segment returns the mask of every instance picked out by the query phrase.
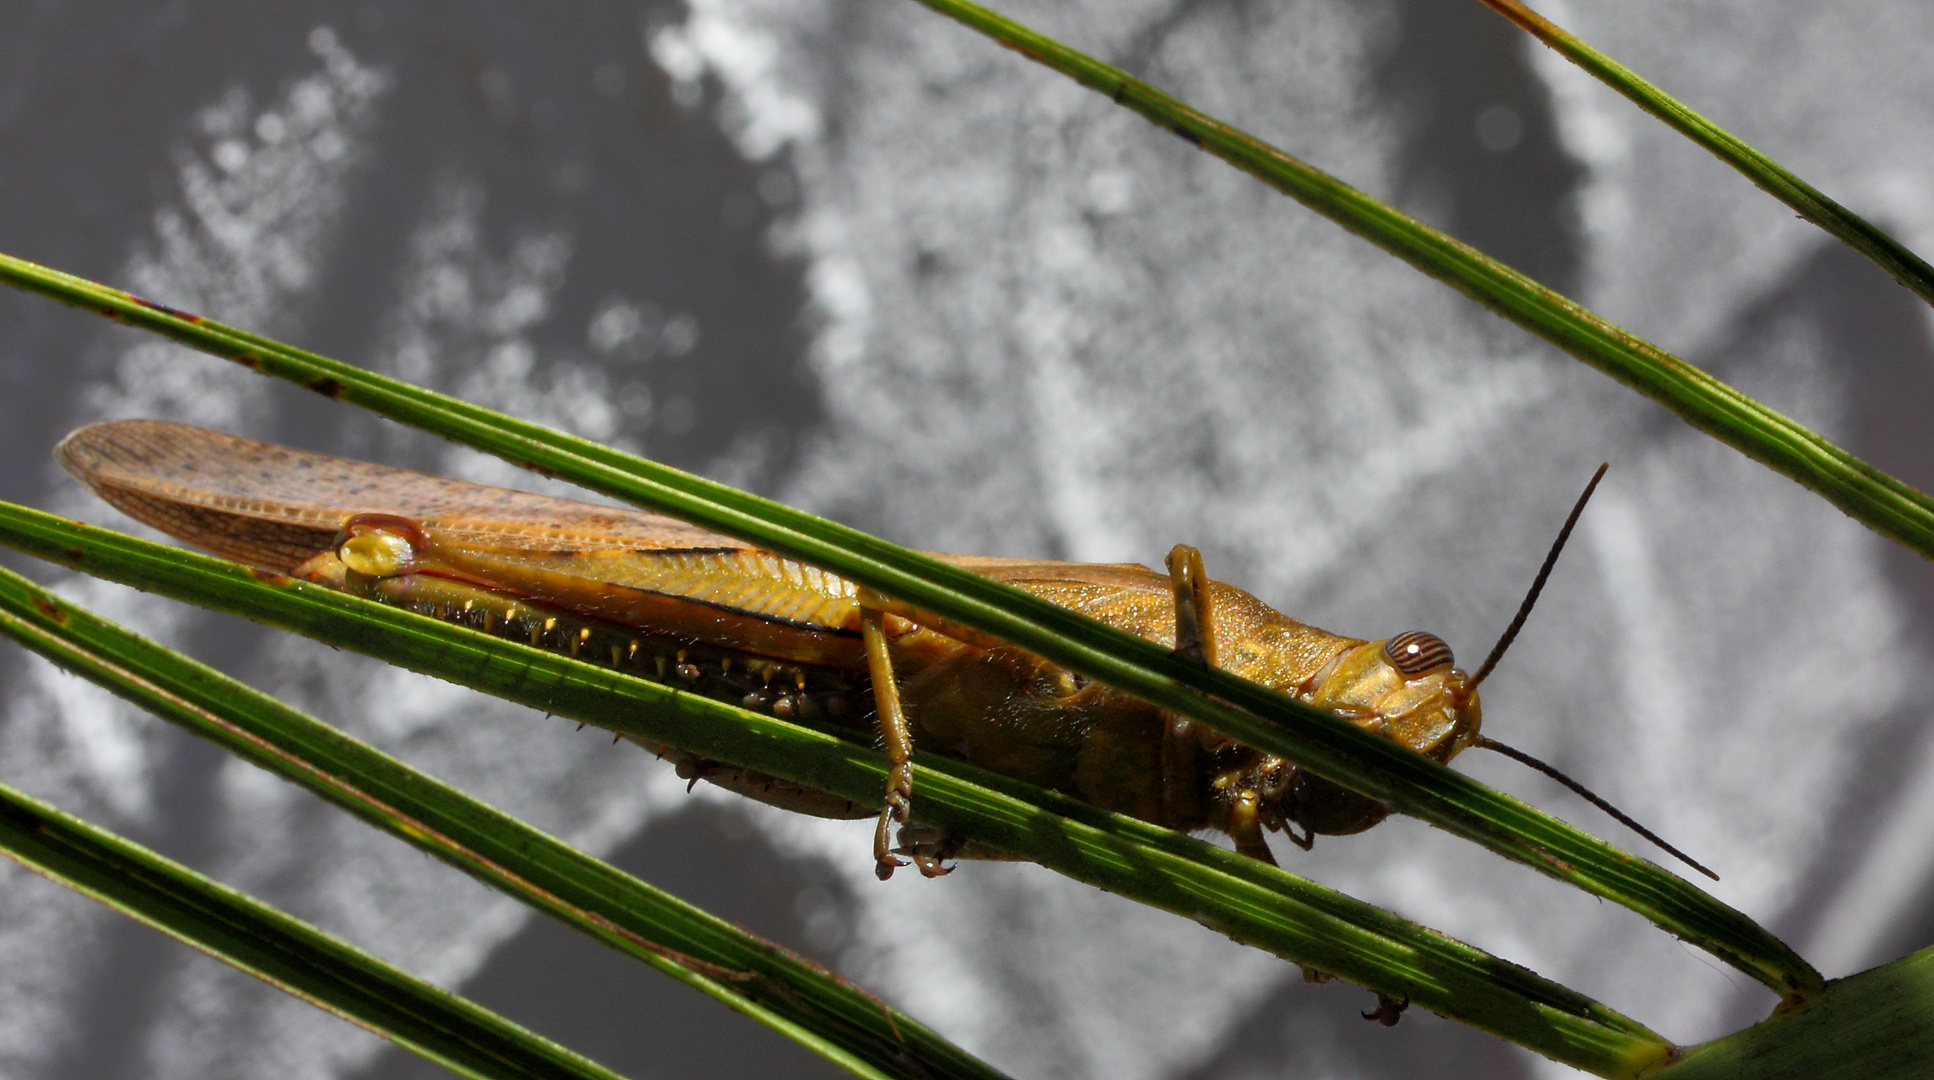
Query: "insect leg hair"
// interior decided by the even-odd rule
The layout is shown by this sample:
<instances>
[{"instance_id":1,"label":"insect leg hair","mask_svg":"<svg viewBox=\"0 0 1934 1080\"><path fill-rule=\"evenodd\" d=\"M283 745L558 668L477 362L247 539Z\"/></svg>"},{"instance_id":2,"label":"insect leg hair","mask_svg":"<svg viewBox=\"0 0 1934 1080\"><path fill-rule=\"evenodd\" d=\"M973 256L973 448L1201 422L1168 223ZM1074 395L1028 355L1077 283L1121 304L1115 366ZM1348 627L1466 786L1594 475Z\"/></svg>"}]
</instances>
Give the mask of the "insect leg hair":
<instances>
[{"instance_id":1,"label":"insect leg hair","mask_svg":"<svg viewBox=\"0 0 1934 1080\"><path fill-rule=\"evenodd\" d=\"M1524 752L1496 740L1480 736L1475 745L1501 754L1528 766L1556 780L1653 844L1714 881L1720 880L1718 875L1664 840L1598 795L1552 766Z\"/></svg>"},{"instance_id":2,"label":"insect leg hair","mask_svg":"<svg viewBox=\"0 0 1934 1080\"><path fill-rule=\"evenodd\" d=\"M1601 463L1579 497L1553 543L1539 571L1513 619L1471 680L1472 687L1480 685L1496 666L1525 623L1570 535L1598 484L1609 468L1609 463Z\"/></svg>"}]
</instances>

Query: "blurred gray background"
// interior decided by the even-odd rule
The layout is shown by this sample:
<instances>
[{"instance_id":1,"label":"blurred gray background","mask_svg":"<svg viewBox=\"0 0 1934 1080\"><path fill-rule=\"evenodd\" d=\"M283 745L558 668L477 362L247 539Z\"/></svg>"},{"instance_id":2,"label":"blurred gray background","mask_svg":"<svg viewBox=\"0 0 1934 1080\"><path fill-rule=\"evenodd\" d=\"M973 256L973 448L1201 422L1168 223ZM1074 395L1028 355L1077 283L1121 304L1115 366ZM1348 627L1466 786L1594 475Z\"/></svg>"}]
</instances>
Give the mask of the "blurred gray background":
<instances>
[{"instance_id":1,"label":"blurred gray background","mask_svg":"<svg viewBox=\"0 0 1934 1080\"><path fill-rule=\"evenodd\" d=\"M1818 501L1301 208L1095 97L905 0L697 0L651 4L6 2L0 46L0 248L777 496L921 548L1154 564L1174 541L1201 545L1211 572L1318 626L1365 638L1428 627L1474 661L1506 622L1578 487L1600 459L1614 468L1517 649L1486 689L1487 731L1568 769L1725 875L1715 892L1784 935L1833 977L1934 941L1934 773L1927 732L1934 573ZM1920 485L1934 484L1934 358L1925 306L1695 149L1521 37L1474 0L1004 3L1003 10L1113 61L1508 260ZM684 786L646 755L560 722L255 628L11 560L95 608L210 660L655 882L851 974L1015 1075L1032 1077L1527 1076L1567 1072L1417 1010L1393 1031L1357 1019L1374 998L1029 866L968 866L946 881L872 881L864 824L816 823ZM137 838L637 1076L832 1075L833 1069L750 1023L521 909L223 754L10 650L0 653L0 779ZM1542 8L1911 243L1934 251L1934 10L1915 0L1632 0ZM9 864L0 867L0 1075L25 1078L421 1077L438 1070ZM0 496L125 527L47 463L63 432L104 416L156 416L487 481L543 486L502 466L36 298L0 294ZM1284 863L1578 987L1681 1041L1708 1038L1764 1015L1771 995L1639 919L1401 819ZM1641 851L1640 842L1536 774L1471 754L1458 767Z\"/></svg>"}]
</instances>

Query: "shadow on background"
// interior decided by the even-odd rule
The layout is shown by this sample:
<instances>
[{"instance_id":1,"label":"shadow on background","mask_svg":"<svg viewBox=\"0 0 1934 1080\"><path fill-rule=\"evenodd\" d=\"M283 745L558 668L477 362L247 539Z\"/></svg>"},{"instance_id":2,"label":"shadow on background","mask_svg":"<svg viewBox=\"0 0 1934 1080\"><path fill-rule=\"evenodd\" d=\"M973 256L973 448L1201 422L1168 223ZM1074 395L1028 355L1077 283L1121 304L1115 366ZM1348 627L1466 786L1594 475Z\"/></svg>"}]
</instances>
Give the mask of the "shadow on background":
<instances>
[{"instance_id":1,"label":"shadow on background","mask_svg":"<svg viewBox=\"0 0 1934 1080\"><path fill-rule=\"evenodd\" d=\"M1586 172L1559 145L1548 92L1528 67L1526 38L1502 19L1478 4L1446 4L1431 0L1403 0L1394 6L1399 26L1373 73L1380 103L1398 117L1405 140L1397 157L1396 201L1401 208L1558 290L1572 292L1581 278L1581 245L1573 197ZM1503 1080L1530 1075L1530 1058L1501 1040L1415 1009L1393 1030L1375 1029L1360 1016L1376 1006L1374 996L1345 984L1311 985L1291 981L1259 1001L1214 1056L1183 1076L1193 1080L1310 1075L1413 1078L1481 1076ZM1469 317L1506 340L1525 335L1491 314L1473 307Z\"/></svg>"},{"instance_id":2,"label":"shadow on background","mask_svg":"<svg viewBox=\"0 0 1934 1080\"><path fill-rule=\"evenodd\" d=\"M1795 337L1825 351L1826 368L1844 378L1843 439L1853 453L1922 491L1934 491L1934 343L1926 304L1860 255L1823 237L1815 254L1737 321L1734 337L1716 352L1711 367L1723 378L1744 382L1782 340ZM1848 790L1839 805L1818 808L1829 823L1822 859L1799 878L1805 884L1796 902L1770 926L1788 941L1802 942L1819 928L1856 869L1869 857L1877 822L1896 812L1921 766L1927 720L1924 679L1897 713L1874 727L1857 753L1860 782ZM1923 671L1934 662L1934 563L1892 542L1877 538L1883 567L1906 622L1905 639L1923 658ZM1934 943L1934 895L1921 887L1919 908L1874 931L1878 945L1868 962L1881 963ZM1742 1014L1735 1018L1743 1025L1761 1017Z\"/></svg>"},{"instance_id":3,"label":"shadow on background","mask_svg":"<svg viewBox=\"0 0 1934 1080\"><path fill-rule=\"evenodd\" d=\"M1417 1009L1408 1011L1396 1027L1385 1030L1362 1018L1378 1004L1374 994L1342 983L1319 984L1285 983L1257 1004L1247 1019L1225 1040L1223 1048L1207 1062L1181 1075L1177 1080L1259 1080L1266 1077L1337 1076L1427 1078L1438 1077L1483 1077L1489 1080L1515 1080L1532 1076L1531 1063L1523 1052L1490 1035Z\"/></svg>"},{"instance_id":4,"label":"shadow on background","mask_svg":"<svg viewBox=\"0 0 1934 1080\"><path fill-rule=\"evenodd\" d=\"M318 66L308 35L328 26L362 65L390 79L311 285L293 290L283 334L299 345L361 365L379 364L416 232L452 185L480 190L479 248L506 253L534 229L555 229L571 244L566 278L529 336L539 355L597 368L623 406L623 434L654 457L701 471L733 455L734 482L767 491L787 472L800 434L818 423L818 392L805 366L801 270L770 253L766 227L797 198L783 162L753 165L734 148L713 119L716 87L696 107L674 103L666 77L642 51L648 26L684 17L683 4L560 6L489 0L482 2L288 3L237 14L221 5L41 5L19 14L0 46L0 250L119 285L134 253L154 246L156 209L181 206L180 161L210 150L196 117L239 86L259 111ZM648 969L538 918L464 990L633 1075L833 1075L819 1059ZM111 378L122 349L143 337L35 296L0 292L0 387L10 402L0 433L0 497L46 506L51 446L76 423L95 418L81 393ZM829 878L732 830L733 816L694 808L633 841L616 859L708 907L805 949L794 899L816 896L820 921L839 917ZM52 1080L101 1080L148 1075L147 1052L181 965L208 963L134 922L113 921L89 953L84 1012L61 1040ZM206 866L219 852L221 751L170 728L152 737L154 815L124 832L189 865ZM277 383L257 435L339 453L394 427ZM651 317L690 316L697 333L675 356L587 343L597 312L623 300ZM230 618L199 620L187 650L242 675L260 662L261 628ZM439 444L407 435L392 464L431 464ZM417 1059L388 1055L371 1075L445 1075ZM478 357L451 355L438 388L451 390ZM45 581L46 567L9 557L8 562ZM5 677L17 681L18 652L7 652Z\"/></svg>"},{"instance_id":5,"label":"shadow on background","mask_svg":"<svg viewBox=\"0 0 1934 1080\"><path fill-rule=\"evenodd\" d=\"M1582 242L1573 198L1586 170L1559 145L1548 91L1526 62L1531 40L1482 5L1403 0L1395 6L1401 28L1374 71L1375 87L1401 123L1406 138L1397 158L1397 201L1402 208L1561 293L1574 294L1580 281ZM1473 315L1504 330L1504 321L1473 309Z\"/></svg>"},{"instance_id":6,"label":"shadow on background","mask_svg":"<svg viewBox=\"0 0 1934 1080\"><path fill-rule=\"evenodd\" d=\"M807 1050L648 967L540 916L495 950L485 967L460 988L468 996L628 1077L699 1076L719 1078L834 1077L849 1074ZM841 880L822 861L798 858L773 848L735 811L695 802L691 808L659 821L607 858L609 862L720 917L823 963L829 963L848 934ZM449 1075L441 1067L402 1050L389 1049L360 1080L431 1080Z\"/></svg>"}]
</instances>

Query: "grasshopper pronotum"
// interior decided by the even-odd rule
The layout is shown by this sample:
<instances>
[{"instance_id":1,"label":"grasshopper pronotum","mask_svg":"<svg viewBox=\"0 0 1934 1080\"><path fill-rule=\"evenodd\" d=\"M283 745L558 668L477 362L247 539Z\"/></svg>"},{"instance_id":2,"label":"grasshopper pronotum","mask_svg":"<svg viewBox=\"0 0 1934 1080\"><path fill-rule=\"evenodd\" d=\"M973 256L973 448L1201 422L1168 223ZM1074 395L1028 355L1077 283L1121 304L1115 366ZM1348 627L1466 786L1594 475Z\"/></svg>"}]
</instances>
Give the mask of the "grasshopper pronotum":
<instances>
[{"instance_id":1,"label":"grasshopper pronotum","mask_svg":"<svg viewBox=\"0 0 1934 1080\"><path fill-rule=\"evenodd\" d=\"M873 854L883 879L908 855L928 877L947 873L947 859L1003 856L911 823L910 749L917 744L1168 828L1224 831L1243 854L1273 863L1264 832L1280 831L1306 850L1315 836L1359 833L1388 816L1383 804L1007 645L923 626L837 576L666 517L495 488L291 449L173 423L126 421L93 425L71 434L56 451L60 463L104 499L136 518L222 556L616 666L773 714L868 727L868 697L892 768L883 809L654 745L687 779L708 781L781 808L833 818L878 817ZM1478 688L1521 626L1592 487L1587 486L1516 618L1475 676L1463 672L1443 640L1416 630L1373 642L1337 636L1286 617L1238 588L1208 579L1195 549L1177 545L1164 575L1135 564L1088 564L961 556L940 557L1333 712L1442 763L1472 745L1498 750L1552 775L1697 869L1709 872L1545 764L1482 736Z\"/></svg>"}]
</instances>

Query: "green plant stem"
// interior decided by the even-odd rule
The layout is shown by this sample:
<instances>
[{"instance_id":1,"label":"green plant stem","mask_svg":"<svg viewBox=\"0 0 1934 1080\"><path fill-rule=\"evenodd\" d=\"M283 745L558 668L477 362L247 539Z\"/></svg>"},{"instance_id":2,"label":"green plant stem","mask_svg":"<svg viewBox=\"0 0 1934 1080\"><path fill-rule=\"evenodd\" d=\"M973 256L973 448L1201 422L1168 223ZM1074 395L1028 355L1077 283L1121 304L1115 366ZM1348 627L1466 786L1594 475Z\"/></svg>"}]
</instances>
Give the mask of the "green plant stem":
<instances>
[{"instance_id":1,"label":"green plant stem","mask_svg":"<svg viewBox=\"0 0 1934 1080\"><path fill-rule=\"evenodd\" d=\"M1605 1076L1632 1076L1672 1055L1671 1046L1647 1028L1585 997L1460 942L1252 859L947 759L923 753L916 755L915 810L920 820L1028 858L1079 880L1187 916L1235 939L1510 1039L1556 1060ZM776 776L858 801L878 801L886 774L884 757L868 746L578 661L326 589L0 503L0 543L116 581L280 627L566 717ZM48 628L83 625L85 617L57 597L0 590L0 600ZM371 786L393 806L402 798L388 787ZM340 746L347 738L333 732L315 737Z\"/></svg>"},{"instance_id":2,"label":"green plant stem","mask_svg":"<svg viewBox=\"0 0 1934 1080\"><path fill-rule=\"evenodd\" d=\"M466 1076L496 1080L621 1080L618 1075L469 1001L439 989L271 907L217 883L181 865L6 786L0 784L0 851L24 866L106 904L205 953Z\"/></svg>"},{"instance_id":3,"label":"green plant stem","mask_svg":"<svg viewBox=\"0 0 1934 1080\"><path fill-rule=\"evenodd\" d=\"M997 1080L1002 1075L866 992L811 963L574 849L262 693L69 604L10 571L0 569L0 632L67 669L329 801L496 889L784 1034L860 1076Z\"/></svg>"},{"instance_id":4,"label":"green plant stem","mask_svg":"<svg viewBox=\"0 0 1934 1080\"><path fill-rule=\"evenodd\" d=\"M1660 1080L1924 1080L1934 1063L1934 949L1926 949L1897 961L1830 983L1819 1005L1791 1015L1777 1015L1754 1026L1687 1050L1684 1060L1660 1073Z\"/></svg>"},{"instance_id":5,"label":"green plant stem","mask_svg":"<svg viewBox=\"0 0 1934 1080\"><path fill-rule=\"evenodd\" d=\"M1929 303L1934 303L1934 268L1885 232L1832 199L1739 138L1517 0L1481 0L1492 9L1644 110L1714 155L1794 211L1876 263L1898 282Z\"/></svg>"},{"instance_id":6,"label":"green plant stem","mask_svg":"<svg viewBox=\"0 0 1934 1080\"><path fill-rule=\"evenodd\" d=\"M1141 80L966 0L917 1L1088 87L1266 183L1662 405L1702 431L1809 488L1866 526L1934 559L1934 500L1671 354L1610 323L1574 301L1453 238L1258 139L1201 112Z\"/></svg>"},{"instance_id":7,"label":"green plant stem","mask_svg":"<svg viewBox=\"0 0 1934 1080\"><path fill-rule=\"evenodd\" d=\"M1526 865L1633 910L1766 984L1791 1003L1817 994L1824 981L1802 958L1752 920L1675 875L1338 717L1218 669L1203 668L1151 643L1029 594L829 521L630 455L62 273L0 255L0 279L73 303L496 456L804 561L910 605L909 613L940 630L963 625L1017 645L1056 663L1210 727Z\"/></svg>"}]
</instances>

